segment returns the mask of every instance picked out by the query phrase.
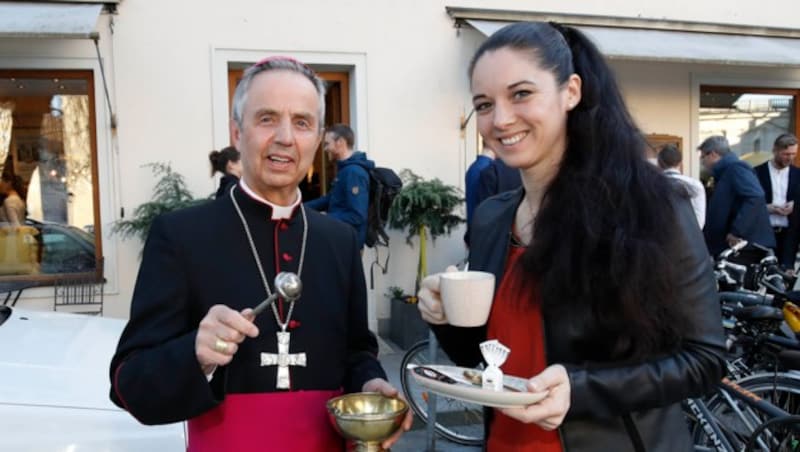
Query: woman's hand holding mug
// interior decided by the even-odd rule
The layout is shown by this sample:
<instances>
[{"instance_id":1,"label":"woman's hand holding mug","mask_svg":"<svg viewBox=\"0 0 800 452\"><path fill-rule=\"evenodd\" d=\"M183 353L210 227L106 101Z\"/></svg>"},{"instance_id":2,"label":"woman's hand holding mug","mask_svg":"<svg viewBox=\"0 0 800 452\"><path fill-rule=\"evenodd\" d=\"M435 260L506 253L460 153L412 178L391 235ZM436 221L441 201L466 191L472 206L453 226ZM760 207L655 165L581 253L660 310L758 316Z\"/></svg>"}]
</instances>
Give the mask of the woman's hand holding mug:
<instances>
[{"instance_id":1,"label":"woman's hand holding mug","mask_svg":"<svg viewBox=\"0 0 800 452\"><path fill-rule=\"evenodd\" d=\"M421 283L421 287L417 295L418 301L418 308L423 319L430 324L442 325L448 323L443 307L440 290L440 277L442 273L435 273L425 277ZM445 272L453 272L458 271L456 267L451 265L446 268Z\"/></svg>"}]
</instances>

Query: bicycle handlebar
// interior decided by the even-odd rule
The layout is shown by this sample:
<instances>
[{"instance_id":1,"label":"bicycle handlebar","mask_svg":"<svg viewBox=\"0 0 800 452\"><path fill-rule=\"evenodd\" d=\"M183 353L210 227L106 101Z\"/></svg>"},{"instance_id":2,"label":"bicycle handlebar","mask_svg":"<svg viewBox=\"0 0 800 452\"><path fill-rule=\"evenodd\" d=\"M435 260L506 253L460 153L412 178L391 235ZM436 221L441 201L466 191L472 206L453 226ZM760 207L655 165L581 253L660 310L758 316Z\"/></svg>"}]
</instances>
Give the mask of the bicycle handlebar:
<instances>
[{"instance_id":1,"label":"bicycle handlebar","mask_svg":"<svg viewBox=\"0 0 800 452\"><path fill-rule=\"evenodd\" d=\"M773 306L774 296L756 293L736 292L719 292L720 302L735 303L740 303L745 306L756 306L758 305Z\"/></svg>"},{"instance_id":2,"label":"bicycle handlebar","mask_svg":"<svg viewBox=\"0 0 800 452\"><path fill-rule=\"evenodd\" d=\"M733 254L737 253L747 246L749 242L745 240L741 240L729 248L720 253L719 259L726 259Z\"/></svg>"}]
</instances>

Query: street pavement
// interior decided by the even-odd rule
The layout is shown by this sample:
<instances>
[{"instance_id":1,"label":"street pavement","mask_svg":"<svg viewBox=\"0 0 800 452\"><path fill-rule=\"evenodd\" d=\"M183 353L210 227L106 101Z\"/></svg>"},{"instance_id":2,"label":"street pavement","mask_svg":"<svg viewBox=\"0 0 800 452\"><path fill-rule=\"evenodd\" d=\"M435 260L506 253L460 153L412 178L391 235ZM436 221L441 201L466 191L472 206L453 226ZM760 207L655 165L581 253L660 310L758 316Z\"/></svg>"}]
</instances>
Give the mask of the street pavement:
<instances>
[{"instance_id":1,"label":"street pavement","mask_svg":"<svg viewBox=\"0 0 800 452\"><path fill-rule=\"evenodd\" d=\"M392 452L417 452L426 451L431 452L435 451L440 452L480 452L482 448L465 446L453 443L441 437L437 437L435 441L435 448L432 450L426 449L428 444L425 424L416 420L411 430L403 434L399 441L391 448ZM389 380L398 390L402 392L400 380L400 365L405 351L379 335L378 337L380 349L379 352L379 359L387 373Z\"/></svg>"}]
</instances>

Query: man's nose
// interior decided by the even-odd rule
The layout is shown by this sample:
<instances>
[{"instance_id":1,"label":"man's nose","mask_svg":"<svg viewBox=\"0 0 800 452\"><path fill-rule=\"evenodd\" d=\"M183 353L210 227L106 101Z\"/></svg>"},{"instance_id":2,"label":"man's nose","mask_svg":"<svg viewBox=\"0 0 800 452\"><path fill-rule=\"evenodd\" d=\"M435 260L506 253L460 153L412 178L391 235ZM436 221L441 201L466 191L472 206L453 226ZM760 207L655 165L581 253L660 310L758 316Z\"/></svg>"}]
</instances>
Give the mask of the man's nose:
<instances>
[{"instance_id":1,"label":"man's nose","mask_svg":"<svg viewBox=\"0 0 800 452\"><path fill-rule=\"evenodd\" d=\"M275 135L275 141L280 144L288 146L292 144L293 140L293 133L291 121L289 118L283 118L279 123Z\"/></svg>"}]
</instances>

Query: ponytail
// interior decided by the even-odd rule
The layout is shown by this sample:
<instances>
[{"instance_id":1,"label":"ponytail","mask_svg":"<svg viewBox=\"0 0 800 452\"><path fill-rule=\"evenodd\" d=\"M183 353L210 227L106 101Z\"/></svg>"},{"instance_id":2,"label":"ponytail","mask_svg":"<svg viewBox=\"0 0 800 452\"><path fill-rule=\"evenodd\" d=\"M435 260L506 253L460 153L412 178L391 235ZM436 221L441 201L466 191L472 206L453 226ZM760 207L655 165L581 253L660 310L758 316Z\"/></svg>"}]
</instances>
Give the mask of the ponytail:
<instances>
[{"instance_id":1,"label":"ponytail","mask_svg":"<svg viewBox=\"0 0 800 452\"><path fill-rule=\"evenodd\" d=\"M229 146L219 151L213 150L210 152L208 157L211 165L211 174L212 176L217 172L224 174L226 173L227 166L229 162L238 162L240 159L240 154L238 150L231 146Z\"/></svg>"}]
</instances>

